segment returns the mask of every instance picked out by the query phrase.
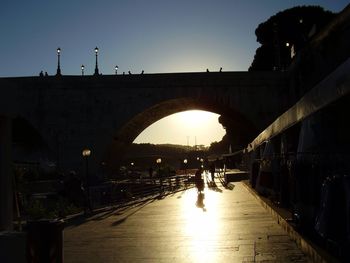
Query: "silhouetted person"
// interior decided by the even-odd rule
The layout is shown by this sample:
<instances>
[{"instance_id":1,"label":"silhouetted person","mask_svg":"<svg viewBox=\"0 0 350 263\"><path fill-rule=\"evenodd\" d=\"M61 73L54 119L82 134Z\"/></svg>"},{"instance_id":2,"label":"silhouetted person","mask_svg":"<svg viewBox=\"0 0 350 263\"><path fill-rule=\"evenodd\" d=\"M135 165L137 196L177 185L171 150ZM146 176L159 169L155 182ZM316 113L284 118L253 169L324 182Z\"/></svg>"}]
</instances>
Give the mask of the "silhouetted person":
<instances>
[{"instance_id":1,"label":"silhouetted person","mask_svg":"<svg viewBox=\"0 0 350 263\"><path fill-rule=\"evenodd\" d=\"M46 73L45 71L45 77L49 76L48 75L47 71Z\"/></svg>"},{"instance_id":2,"label":"silhouetted person","mask_svg":"<svg viewBox=\"0 0 350 263\"><path fill-rule=\"evenodd\" d=\"M44 76L43 71L40 71L39 76L42 77Z\"/></svg>"},{"instance_id":3,"label":"silhouetted person","mask_svg":"<svg viewBox=\"0 0 350 263\"><path fill-rule=\"evenodd\" d=\"M144 74L144 70L142 70L141 74Z\"/></svg>"},{"instance_id":4,"label":"silhouetted person","mask_svg":"<svg viewBox=\"0 0 350 263\"><path fill-rule=\"evenodd\" d=\"M215 163L213 163L210 165L210 168L211 178L214 183L215 175Z\"/></svg>"},{"instance_id":5,"label":"silhouetted person","mask_svg":"<svg viewBox=\"0 0 350 263\"><path fill-rule=\"evenodd\" d=\"M222 68L221 66L219 72L222 72Z\"/></svg>"},{"instance_id":6,"label":"silhouetted person","mask_svg":"<svg viewBox=\"0 0 350 263\"><path fill-rule=\"evenodd\" d=\"M128 71L128 74L131 75L132 74L131 71Z\"/></svg>"},{"instance_id":7,"label":"silhouetted person","mask_svg":"<svg viewBox=\"0 0 350 263\"><path fill-rule=\"evenodd\" d=\"M125 75L125 72L123 72L123 75Z\"/></svg>"},{"instance_id":8,"label":"silhouetted person","mask_svg":"<svg viewBox=\"0 0 350 263\"><path fill-rule=\"evenodd\" d=\"M206 72L209 72L209 69L206 69Z\"/></svg>"},{"instance_id":9,"label":"silhouetted person","mask_svg":"<svg viewBox=\"0 0 350 263\"><path fill-rule=\"evenodd\" d=\"M204 190L204 182L202 178L202 170L200 167L195 173L195 183L198 190L198 192L200 192Z\"/></svg>"}]
</instances>

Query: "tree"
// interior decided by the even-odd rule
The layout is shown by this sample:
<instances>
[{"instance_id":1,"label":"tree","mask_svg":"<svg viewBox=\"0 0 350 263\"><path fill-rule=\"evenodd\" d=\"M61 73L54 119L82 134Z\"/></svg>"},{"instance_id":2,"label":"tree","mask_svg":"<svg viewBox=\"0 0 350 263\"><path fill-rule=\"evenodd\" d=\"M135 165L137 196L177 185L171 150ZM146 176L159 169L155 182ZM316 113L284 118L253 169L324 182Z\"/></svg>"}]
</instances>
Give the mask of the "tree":
<instances>
[{"instance_id":1,"label":"tree","mask_svg":"<svg viewBox=\"0 0 350 263\"><path fill-rule=\"evenodd\" d=\"M248 71L279 70L287 68L291 62L291 52L293 48L295 54L306 45L308 41L314 34L318 32L335 17L335 14L329 11L325 11L321 6L299 6L297 7L291 8L278 13L272 16L266 21L262 23L256 28L255 33L257 37L257 41L262 45L257 49L252 63Z\"/></svg>"},{"instance_id":2,"label":"tree","mask_svg":"<svg viewBox=\"0 0 350 263\"><path fill-rule=\"evenodd\" d=\"M229 152L229 147L233 151L241 150L243 148L258 134L256 128L251 125L249 121L248 121L243 117L238 115L232 116L234 115L221 115L218 120L223 127L226 131L226 133L220 142L214 142L210 145L209 150L209 154L220 154Z\"/></svg>"}]
</instances>

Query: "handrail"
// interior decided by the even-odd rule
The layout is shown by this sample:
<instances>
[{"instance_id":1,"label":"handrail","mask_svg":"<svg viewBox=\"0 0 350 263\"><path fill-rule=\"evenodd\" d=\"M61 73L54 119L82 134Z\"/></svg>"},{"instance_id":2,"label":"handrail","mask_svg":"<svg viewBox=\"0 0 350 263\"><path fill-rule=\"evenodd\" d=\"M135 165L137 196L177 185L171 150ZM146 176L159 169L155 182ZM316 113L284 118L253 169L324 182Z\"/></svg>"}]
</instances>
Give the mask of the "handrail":
<instances>
[{"instance_id":1,"label":"handrail","mask_svg":"<svg viewBox=\"0 0 350 263\"><path fill-rule=\"evenodd\" d=\"M327 106L331 103L350 93L350 58L349 58L343 63L327 77L319 83L302 97L299 101L288 110L277 118L276 120L263 131L247 146L246 151L250 152L254 150L263 143L274 137L308 117Z\"/></svg>"},{"instance_id":2,"label":"handrail","mask_svg":"<svg viewBox=\"0 0 350 263\"><path fill-rule=\"evenodd\" d=\"M93 208L100 208L106 206L115 205L123 203L134 202L134 201L153 196L165 195L184 190L194 185L187 175L176 175L178 176L161 177L147 178L143 179L127 180L103 186L90 187L90 196Z\"/></svg>"}]
</instances>

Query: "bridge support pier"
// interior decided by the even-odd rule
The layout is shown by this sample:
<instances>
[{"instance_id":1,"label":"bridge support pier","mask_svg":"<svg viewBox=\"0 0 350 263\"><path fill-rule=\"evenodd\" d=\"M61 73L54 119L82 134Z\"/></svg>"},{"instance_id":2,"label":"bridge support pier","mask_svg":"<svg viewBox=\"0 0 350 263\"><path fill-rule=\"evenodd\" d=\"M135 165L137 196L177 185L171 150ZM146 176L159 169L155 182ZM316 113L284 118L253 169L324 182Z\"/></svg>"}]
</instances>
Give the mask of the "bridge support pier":
<instances>
[{"instance_id":1,"label":"bridge support pier","mask_svg":"<svg viewBox=\"0 0 350 263\"><path fill-rule=\"evenodd\" d=\"M11 163L12 160L11 155L11 150L12 138L11 134L12 126L12 121L10 117L4 116L0 116L0 231L11 231L13 228L13 181Z\"/></svg>"}]
</instances>

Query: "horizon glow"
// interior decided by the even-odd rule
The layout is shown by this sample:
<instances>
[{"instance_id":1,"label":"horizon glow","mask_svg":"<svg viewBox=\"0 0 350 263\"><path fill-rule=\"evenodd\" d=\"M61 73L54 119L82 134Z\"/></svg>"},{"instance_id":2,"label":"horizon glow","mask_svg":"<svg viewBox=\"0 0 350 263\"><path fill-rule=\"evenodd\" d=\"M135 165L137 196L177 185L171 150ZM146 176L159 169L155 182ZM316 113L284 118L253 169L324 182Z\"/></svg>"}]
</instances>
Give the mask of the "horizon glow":
<instances>
[{"instance_id":1,"label":"horizon glow","mask_svg":"<svg viewBox=\"0 0 350 263\"><path fill-rule=\"evenodd\" d=\"M188 145L190 146L201 145L210 146L211 142L220 141L226 133L226 131L218 121L219 115L211 112L195 110L176 113L168 116L154 123L145 129L134 141L134 143L170 144Z\"/></svg>"}]
</instances>

